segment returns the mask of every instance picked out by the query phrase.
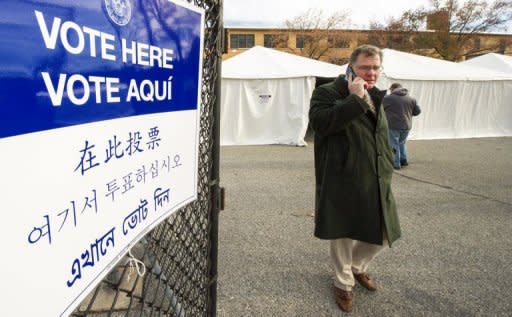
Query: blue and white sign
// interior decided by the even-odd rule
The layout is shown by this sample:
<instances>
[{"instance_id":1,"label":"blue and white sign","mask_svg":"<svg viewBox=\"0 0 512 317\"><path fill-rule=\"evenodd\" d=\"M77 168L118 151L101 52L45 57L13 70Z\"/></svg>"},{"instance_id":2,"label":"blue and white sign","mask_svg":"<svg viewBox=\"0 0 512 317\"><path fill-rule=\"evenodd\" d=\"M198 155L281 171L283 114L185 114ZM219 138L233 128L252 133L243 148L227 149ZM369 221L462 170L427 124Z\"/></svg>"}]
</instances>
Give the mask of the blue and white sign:
<instances>
[{"instance_id":1,"label":"blue and white sign","mask_svg":"<svg viewBox=\"0 0 512 317\"><path fill-rule=\"evenodd\" d=\"M3 245L0 273L2 301L6 302L2 314L6 316L68 316L74 309L141 237L176 210L197 198L197 180L204 11L183 1L127 0L40 0L0 0L0 142L0 185L4 217L1 223L0 237Z\"/></svg>"}]
</instances>

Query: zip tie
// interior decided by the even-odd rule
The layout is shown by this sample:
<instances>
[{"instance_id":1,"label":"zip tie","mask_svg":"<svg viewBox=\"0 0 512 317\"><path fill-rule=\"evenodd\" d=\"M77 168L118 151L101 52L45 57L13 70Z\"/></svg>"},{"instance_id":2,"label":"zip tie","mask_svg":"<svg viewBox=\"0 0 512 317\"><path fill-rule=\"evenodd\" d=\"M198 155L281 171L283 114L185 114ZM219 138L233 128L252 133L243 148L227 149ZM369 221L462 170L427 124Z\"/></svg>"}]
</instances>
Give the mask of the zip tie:
<instances>
[{"instance_id":1,"label":"zip tie","mask_svg":"<svg viewBox=\"0 0 512 317\"><path fill-rule=\"evenodd\" d=\"M129 270L127 278L127 282L128 280L129 282L135 266L135 268L139 277L143 277L145 275L146 271L146 267L143 261L142 261L138 259L133 256L130 249L128 253L128 260Z\"/></svg>"}]
</instances>

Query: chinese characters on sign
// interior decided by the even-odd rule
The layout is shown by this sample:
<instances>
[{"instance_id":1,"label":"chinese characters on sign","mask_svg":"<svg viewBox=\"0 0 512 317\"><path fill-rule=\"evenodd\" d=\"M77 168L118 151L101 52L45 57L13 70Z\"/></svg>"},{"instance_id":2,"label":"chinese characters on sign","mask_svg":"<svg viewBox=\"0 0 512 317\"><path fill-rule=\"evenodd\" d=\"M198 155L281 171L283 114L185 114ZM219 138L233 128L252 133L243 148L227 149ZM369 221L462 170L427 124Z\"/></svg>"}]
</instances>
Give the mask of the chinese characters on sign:
<instances>
[{"instance_id":1,"label":"chinese characters on sign","mask_svg":"<svg viewBox=\"0 0 512 317\"><path fill-rule=\"evenodd\" d=\"M148 133L148 141L145 142L146 148L142 147L141 143L143 139L140 131L130 133L124 145L122 141L118 140L116 134L108 141L108 145L105 150L105 158L102 163L108 163L112 158L119 159L123 157L126 152L128 157L144 151L144 149L149 150L153 150L157 148L161 140L159 137L159 131L158 127L152 127ZM87 171L101 164L99 160L93 151L96 146L97 145L91 144L85 139L85 144L82 150L80 151L82 155L79 163L75 169L75 171L79 171L83 175Z\"/></svg>"}]
</instances>

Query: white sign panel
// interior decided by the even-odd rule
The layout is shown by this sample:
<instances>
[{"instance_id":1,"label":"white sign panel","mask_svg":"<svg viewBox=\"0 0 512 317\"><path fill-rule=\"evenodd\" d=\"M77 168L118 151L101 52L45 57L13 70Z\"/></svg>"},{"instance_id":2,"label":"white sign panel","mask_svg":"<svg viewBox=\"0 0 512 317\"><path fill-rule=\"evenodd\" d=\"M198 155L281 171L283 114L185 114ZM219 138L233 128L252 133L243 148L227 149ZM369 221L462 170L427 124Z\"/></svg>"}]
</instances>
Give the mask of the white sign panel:
<instances>
[{"instance_id":1,"label":"white sign panel","mask_svg":"<svg viewBox=\"0 0 512 317\"><path fill-rule=\"evenodd\" d=\"M4 316L68 316L88 294L140 238L175 211L197 198L197 185L201 71L204 11L187 4L170 2L148 3L136 1L87 0L64 4L60 1L43 1L37 4L14 0L5 2L0 17L0 173L4 217L0 237L4 242L3 259L0 272Z\"/></svg>"}]
</instances>

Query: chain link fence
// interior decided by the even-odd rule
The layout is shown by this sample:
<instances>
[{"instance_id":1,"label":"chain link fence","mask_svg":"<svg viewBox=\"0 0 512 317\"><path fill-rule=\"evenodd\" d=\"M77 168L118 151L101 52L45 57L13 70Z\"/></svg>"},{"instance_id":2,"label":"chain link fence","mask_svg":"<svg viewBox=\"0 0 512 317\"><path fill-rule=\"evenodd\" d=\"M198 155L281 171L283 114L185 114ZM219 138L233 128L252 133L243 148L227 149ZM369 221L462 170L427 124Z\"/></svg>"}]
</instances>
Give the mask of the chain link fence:
<instances>
[{"instance_id":1,"label":"chain link fence","mask_svg":"<svg viewBox=\"0 0 512 317\"><path fill-rule=\"evenodd\" d=\"M202 104L201 109L198 175L198 200L176 212L149 233L131 249L129 255L125 256L107 276L86 298L71 315L76 317L91 316L216 316L217 236L219 201L218 167L219 157L219 137L220 67L222 52L222 0L189 1L206 10L203 61L203 79L201 89Z\"/></svg>"}]
</instances>

